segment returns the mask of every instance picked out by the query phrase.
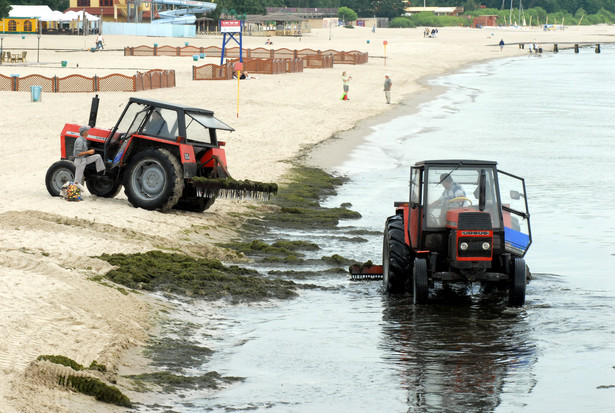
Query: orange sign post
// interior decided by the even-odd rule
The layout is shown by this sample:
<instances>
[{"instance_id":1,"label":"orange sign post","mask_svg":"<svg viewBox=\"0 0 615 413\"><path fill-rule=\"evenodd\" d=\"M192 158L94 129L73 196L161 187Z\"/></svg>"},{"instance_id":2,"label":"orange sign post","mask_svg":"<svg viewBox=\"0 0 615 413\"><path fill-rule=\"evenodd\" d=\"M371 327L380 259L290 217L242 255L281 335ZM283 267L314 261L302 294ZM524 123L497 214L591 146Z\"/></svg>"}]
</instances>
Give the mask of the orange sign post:
<instances>
[{"instance_id":1,"label":"orange sign post","mask_svg":"<svg viewBox=\"0 0 615 413\"><path fill-rule=\"evenodd\" d=\"M385 40L383 41L384 49L384 64L386 67L386 46L388 42Z\"/></svg>"}]
</instances>

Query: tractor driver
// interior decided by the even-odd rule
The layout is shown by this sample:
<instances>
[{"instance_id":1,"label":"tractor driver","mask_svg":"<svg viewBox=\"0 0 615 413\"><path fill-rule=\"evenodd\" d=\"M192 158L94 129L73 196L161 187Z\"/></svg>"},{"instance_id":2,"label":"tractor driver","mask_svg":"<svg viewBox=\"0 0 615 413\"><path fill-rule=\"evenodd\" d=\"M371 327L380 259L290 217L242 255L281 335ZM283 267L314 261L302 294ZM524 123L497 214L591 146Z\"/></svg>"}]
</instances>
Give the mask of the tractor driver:
<instances>
[{"instance_id":1,"label":"tractor driver","mask_svg":"<svg viewBox=\"0 0 615 413\"><path fill-rule=\"evenodd\" d=\"M465 191L461 185L453 181L452 177L449 173L440 174L440 181L445 189L444 190L441 196L433 205L441 204L446 209L451 209L463 207L469 205Z\"/></svg>"},{"instance_id":2,"label":"tractor driver","mask_svg":"<svg viewBox=\"0 0 615 413\"><path fill-rule=\"evenodd\" d=\"M74 143L73 156L74 154L75 175L74 182L76 183L83 184L84 172L86 165L93 163L95 163L97 172L104 172L106 169L101 155L95 153L95 149L89 149L87 138L90 127L88 126L82 126L79 130L80 135Z\"/></svg>"}]
</instances>

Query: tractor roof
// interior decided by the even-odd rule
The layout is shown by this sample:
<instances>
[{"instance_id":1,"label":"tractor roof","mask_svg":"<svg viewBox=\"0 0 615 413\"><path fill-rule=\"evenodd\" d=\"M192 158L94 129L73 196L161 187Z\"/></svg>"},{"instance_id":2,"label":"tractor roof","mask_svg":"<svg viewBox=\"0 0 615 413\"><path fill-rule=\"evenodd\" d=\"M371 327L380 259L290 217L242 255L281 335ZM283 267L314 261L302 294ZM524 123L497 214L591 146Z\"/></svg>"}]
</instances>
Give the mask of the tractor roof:
<instances>
[{"instance_id":1,"label":"tractor roof","mask_svg":"<svg viewBox=\"0 0 615 413\"><path fill-rule=\"evenodd\" d=\"M494 161L475 160L457 159L450 159L448 160L428 160L416 162L414 166L418 167L425 166L496 166L498 162Z\"/></svg>"},{"instance_id":2,"label":"tractor roof","mask_svg":"<svg viewBox=\"0 0 615 413\"><path fill-rule=\"evenodd\" d=\"M191 112L201 113L207 115L212 115L215 113L209 110L182 105L165 102L155 100L139 98L135 97L130 97L129 101L138 103L146 105L150 105L163 108L177 110L181 110Z\"/></svg>"},{"instance_id":3,"label":"tractor roof","mask_svg":"<svg viewBox=\"0 0 615 413\"><path fill-rule=\"evenodd\" d=\"M170 103L155 100L132 97L128 101L144 105L152 106L165 109L187 112L193 115L202 115L198 121L204 126L211 129L218 129L230 131L234 131L234 128L226 124L213 116L214 112L209 110Z\"/></svg>"}]
</instances>

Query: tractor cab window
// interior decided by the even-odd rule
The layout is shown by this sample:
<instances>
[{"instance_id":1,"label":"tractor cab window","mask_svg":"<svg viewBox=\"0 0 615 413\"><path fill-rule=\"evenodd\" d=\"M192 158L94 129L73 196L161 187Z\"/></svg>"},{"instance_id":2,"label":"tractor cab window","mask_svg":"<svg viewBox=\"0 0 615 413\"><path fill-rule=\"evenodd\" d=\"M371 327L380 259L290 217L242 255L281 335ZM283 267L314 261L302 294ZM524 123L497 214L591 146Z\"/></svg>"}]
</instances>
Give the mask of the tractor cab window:
<instances>
[{"instance_id":1,"label":"tractor cab window","mask_svg":"<svg viewBox=\"0 0 615 413\"><path fill-rule=\"evenodd\" d=\"M505 234L505 250L516 255L523 256L531 244L531 237L529 217L524 180L520 178L502 171L498 171L498 177L500 188L502 212Z\"/></svg>"},{"instance_id":2,"label":"tractor cab window","mask_svg":"<svg viewBox=\"0 0 615 413\"><path fill-rule=\"evenodd\" d=\"M411 206L417 205L421 205L420 198L420 181L422 169L413 167L411 168L410 187L410 202Z\"/></svg>"},{"instance_id":3,"label":"tractor cab window","mask_svg":"<svg viewBox=\"0 0 615 413\"><path fill-rule=\"evenodd\" d=\"M173 139L175 139L178 134L178 119L177 112L173 110L161 108L153 108L150 113L147 121L142 129L142 133L149 136L155 136Z\"/></svg>"},{"instance_id":4,"label":"tractor cab window","mask_svg":"<svg viewBox=\"0 0 615 413\"><path fill-rule=\"evenodd\" d=\"M498 205L496 188L492 168L462 167L432 167L427 169L425 190L426 190L425 204L426 208L425 213L427 217L427 227L442 228L446 226L446 214L449 210L459 208L467 208L479 210L480 184L481 171L485 172L485 211L491 214L493 228L500 228L500 211Z\"/></svg>"},{"instance_id":5,"label":"tractor cab window","mask_svg":"<svg viewBox=\"0 0 615 413\"><path fill-rule=\"evenodd\" d=\"M233 131L234 129L217 119L212 115L201 113L194 113L186 112L185 120L186 122L186 138L190 141L214 146L217 145L216 130L224 130Z\"/></svg>"},{"instance_id":6,"label":"tractor cab window","mask_svg":"<svg viewBox=\"0 0 615 413\"><path fill-rule=\"evenodd\" d=\"M125 111L114 132L111 140L115 140L122 137L122 136L129 137L137 131L141 126L141 125L148 114L148 108L144 105L133 102Z\"/></svg>"}]
</instances>

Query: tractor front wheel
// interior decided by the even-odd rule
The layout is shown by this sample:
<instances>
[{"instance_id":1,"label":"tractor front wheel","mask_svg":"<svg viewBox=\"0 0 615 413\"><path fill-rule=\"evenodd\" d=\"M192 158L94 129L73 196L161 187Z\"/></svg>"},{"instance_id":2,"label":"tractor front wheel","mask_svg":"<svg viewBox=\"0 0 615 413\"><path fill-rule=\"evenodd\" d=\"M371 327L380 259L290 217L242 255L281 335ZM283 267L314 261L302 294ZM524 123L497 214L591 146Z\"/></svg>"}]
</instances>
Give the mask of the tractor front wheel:
<instances>
[{"instance_id":1,"label":"tractor front wheel","mask_svg":"<svg viewBox=\"0 0 615 413\"><path fill-rule=\"evenodd\" d=\"M174 207L180 198L184 187L184 183L181 166L176 156L164 148L150 148L136 154L130 164L124 182L125 192L129 201L133 206L151 210L158 210L166 211Z\"/></svg>"},{"instance_id":2,"label":"tractor front wheel","mask_svg":"<svg viewBox=\"0 0 615 413\"><path fill-rule=\"evenodd\" d=\"M427 264L425 259L421 258L417 258L414 262L413 277L413 300L414 304L423 304L427 302L428 296L428 281Z\"/></svg>"},{"instance_id":3,"label":"tractor front wheel","mask_svg":"<svg viewBox=\"0 0 615 413\"><path fill-rule=\"evenodd\" d=\"M509 300L508 305L512 307L518 307L523 305L525 301L526 282L527 276L526 269L526 265L524 259L518 258L514 260L514 266L511 283L509 289Z\"/></svg>"},{"instance_id":4,"label":"tractor front wheel","mask_svg":"<svg viewBox=\"0 0 615 413\"><path fill-rule=\"evenodd\" d=\"M383 287L385 292L392 293L403 293L411 272L411 265L409 257L409 249L405 242L403 217L398 214L387 219L384 231L383 244Z\"/></svg>"},{"instance_id":5,"label":"tractor front wheel","mask_svg":"<svg viewBox=\"0 0 615 413\"><path fill-rule=\"evenodd\" d=\"M75 169L73 162L66 160L62 160L57 162L56 162L49 167L45 179L46 187L51 196L60 196L62 188L65 183L74 181Z\"/></svg>"}]
</instances>

